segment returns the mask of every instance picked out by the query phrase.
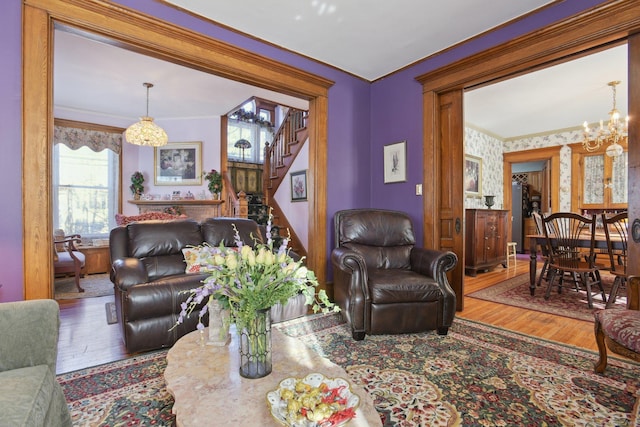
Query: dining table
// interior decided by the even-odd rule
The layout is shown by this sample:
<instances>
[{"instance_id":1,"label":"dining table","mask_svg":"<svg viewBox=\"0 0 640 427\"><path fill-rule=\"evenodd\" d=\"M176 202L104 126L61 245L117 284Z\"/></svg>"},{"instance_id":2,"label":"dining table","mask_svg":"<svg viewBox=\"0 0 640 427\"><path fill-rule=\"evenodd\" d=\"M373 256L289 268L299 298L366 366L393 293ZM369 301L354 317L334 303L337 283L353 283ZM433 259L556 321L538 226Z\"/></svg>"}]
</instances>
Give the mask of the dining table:
<instances>
[{"instance_id":1,"label":"dining table","mask_svg":"<svg viewBox=\"0 0 640 427\"><path fill-rule=\"evenodd\" d=\"M529 239L530 247L530 265L529 267L530 281L529 287L531 296L535 296L537 269L537 265L539 248L547 244L547 237L543 234L531 234L524 237ZM608 247L606 235L604 230L597 230L594 236L594 248L597 252L597 254L608 254ZM578 245L588 249L591 244L591 233L584 232L578 241ZM613 249L621 249L621 241L620 236L610 235Z\"/></svg>"}]
</instances>

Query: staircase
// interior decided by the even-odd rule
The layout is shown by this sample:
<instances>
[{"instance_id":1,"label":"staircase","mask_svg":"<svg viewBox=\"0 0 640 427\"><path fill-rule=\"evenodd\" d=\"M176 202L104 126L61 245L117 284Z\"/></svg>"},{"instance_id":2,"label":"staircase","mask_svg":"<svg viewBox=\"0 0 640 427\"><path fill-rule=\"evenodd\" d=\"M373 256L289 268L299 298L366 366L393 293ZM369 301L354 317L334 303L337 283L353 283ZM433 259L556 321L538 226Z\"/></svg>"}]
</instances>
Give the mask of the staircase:
<instances>
[{"instance_id":1,"label":"staircase","mask_svg":"<svg viewBox=\"0 0 640 427\"><path fill-rule=\"evenodd\" d=\"M287 237L287 229L290 234L290 246L298 255L307 256L306 250L299 239L282 210L273 197L280 185L287 176L291 166L308 137L307 120L308 112L291 108L276 133L272 144L265 147L265 160L263 176L263 197L262 204L268 206L267 210L271 208L273 216L273 233L278 229L280 238Z\"/></svg>"}]
</instances>

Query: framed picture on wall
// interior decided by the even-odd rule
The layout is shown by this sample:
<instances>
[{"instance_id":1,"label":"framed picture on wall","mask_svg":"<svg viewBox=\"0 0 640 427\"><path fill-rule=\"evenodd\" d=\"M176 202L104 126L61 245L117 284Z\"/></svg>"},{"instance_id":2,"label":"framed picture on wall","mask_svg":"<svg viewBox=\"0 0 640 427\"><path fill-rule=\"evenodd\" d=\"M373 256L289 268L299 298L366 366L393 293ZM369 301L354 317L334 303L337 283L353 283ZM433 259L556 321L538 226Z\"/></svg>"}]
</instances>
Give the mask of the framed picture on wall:
<instances>
[{"instance_id":1,"label":"framed picture on wall","mask_svg":"<svg viewBox=\"0 0 640 427\"><path fill-rule=\"evenodd\" d=\"M465 160L464 183L465 195L469 197L481 198L482 194L482 158L471 155L466 155Z\"/></svg>"},{"instance_id":2,"label":"framed picture on wall","mask_svg":"<svg viewBox=\"0 0 640 427\"><path fill-rule=\"evenodd\" d=\"M202 143L198 141L195 142L185 142L169 143L164 146L154 148L154 181L155 185L202 185Z\"/></svg>"},{"instance_id":3,"label":"framed picture on wall","mask_svg":"<svg viewBox=\"0 0 640 427\"><path fill-rule=\"evenodd\" d=\"M407 180L406 173L406 141L405 141L384 145L384 183L404 182Z\"/></svg>"},{"instance_id":4,"label":"framed picture on wall","mask_svg":"<svg viewBox=\"0 0 640 427\"><path fill-rule=\"evenodd\" d=\"M291 202L300 201L307 201L307 170L302 170L304 171L290 172L291 186Z\"/></svg>"}]
</instances>

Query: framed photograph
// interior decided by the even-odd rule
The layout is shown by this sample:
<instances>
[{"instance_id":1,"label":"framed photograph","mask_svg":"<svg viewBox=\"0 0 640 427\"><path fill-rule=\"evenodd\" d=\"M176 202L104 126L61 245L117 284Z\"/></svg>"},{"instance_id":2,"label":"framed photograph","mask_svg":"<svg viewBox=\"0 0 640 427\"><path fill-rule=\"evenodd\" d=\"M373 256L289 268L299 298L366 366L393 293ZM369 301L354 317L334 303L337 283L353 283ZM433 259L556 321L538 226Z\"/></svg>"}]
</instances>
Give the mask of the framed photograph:
<instances>
[{"instance_id":1,"label":"framed photograph","mask_svg":"<svg viewBox=\"0 0 640 427\"><path fill-rule=\"evenodd\" d=\"M304 171L290 172L291 184L291 201L307 201L307 170L302 170Z\"/></svg>"},{"instance_id":2,"label":"framed photograph","mask_svg":"<svg viewBox=\"0 0 640 427\"><path fill-rule=\"evenodd\" d=\"M481 198L482 194L482 158L470 155L465 155L465 161L464 184L465 195L469 197Z\"/></svg>"},{"instance_id":3,"label":"framed photograph","mask_svg":"<svg viewBox=\"0 0 640 427\"><path fill-rule=\"evenodd\" d=\"M154 185L202 185L202 143L198 141L195 142L169 143L161 147L155 147L154 156Z\"/></svg>"},{"instance_id":4,"label":"framed photograph","mask_svg":"<svg viewBox=\"0 0 640 427\"><path fill-rule=\"evenodd\" d=\"M406 141L405 141L384 145L384 183L404 182L407 180L406 173Z\"/></svg>"}]
</instances>

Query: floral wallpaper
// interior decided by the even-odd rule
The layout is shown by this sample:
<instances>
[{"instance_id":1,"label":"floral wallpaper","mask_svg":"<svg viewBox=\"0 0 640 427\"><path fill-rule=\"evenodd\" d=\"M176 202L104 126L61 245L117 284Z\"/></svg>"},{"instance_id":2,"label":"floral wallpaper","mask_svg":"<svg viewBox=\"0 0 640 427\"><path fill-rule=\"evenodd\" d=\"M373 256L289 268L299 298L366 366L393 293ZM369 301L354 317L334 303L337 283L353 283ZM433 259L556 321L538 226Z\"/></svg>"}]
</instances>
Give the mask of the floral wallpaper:
<instances>
[{"instance_id":1,"label":"floral wallpaper","mask_svg":"<svg viewBox=\"0 0 640 427\"><path fill-rule=\"evenodd\" d=\"M494 208L503 209L503 153L521 151L556 146L562 146L560 153L560 193L559 208L563 211L571 211L571 149L566 145L582 141L583 135L581 129L550 134L529 136L519 139L504 141L467 126L465 130L465 153L483 158L483 195L490 194L496 194L496 203ZM465 198L465 208L484 208L484 199Z\"/></svg>"}]
</instances>

